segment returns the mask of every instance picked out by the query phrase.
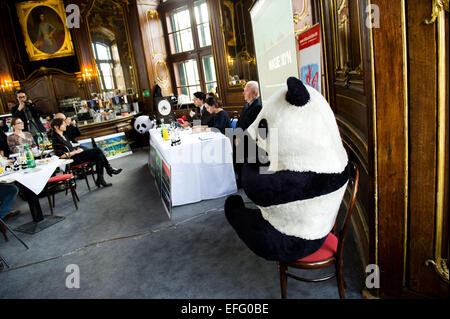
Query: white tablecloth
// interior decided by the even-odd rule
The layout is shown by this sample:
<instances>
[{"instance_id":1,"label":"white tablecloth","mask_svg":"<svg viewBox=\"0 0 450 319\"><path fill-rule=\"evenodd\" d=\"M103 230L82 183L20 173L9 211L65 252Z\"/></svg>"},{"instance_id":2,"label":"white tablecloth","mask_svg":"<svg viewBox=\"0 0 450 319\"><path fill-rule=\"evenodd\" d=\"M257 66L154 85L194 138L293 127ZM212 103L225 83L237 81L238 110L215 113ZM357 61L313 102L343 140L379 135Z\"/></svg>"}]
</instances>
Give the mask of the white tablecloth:
<instances>
[{"instance_id":1,"label":"white tablecloth","mask_svg":"<svg viewBox=\"0 0 450 319\"><path fill-rule=\"evenodd\" d=\"M32 191L36 194L39 194L44 188L49 179L52 175L56 168L61 166L63 168L68 162L73 160L55 159L50 162L46 164L38 165L35 168L23 170L18 171L11 174L5 175L0 176L0 182L9 182L14 181L18 182Z\"/></svg>"},{"instance_id":2,"label":"white tablecloth","mask_svg":"<svg viewBox=\"0 0 450 319\"><path fill-rule=\"evenodd\" d=\"M150 132L150 144L156 148L167 163L169 163L171 170L171 188L172 206L177 206L209 199L217 198L229 195L237 192L235 177L232 158L232 149L230 140L221 133L209 132L198 133L192 134L190 130L180 132L181 144L172 147L170 139L166 141L162 140L160 129L152 129Z\"/></svg>"}]
</instances>

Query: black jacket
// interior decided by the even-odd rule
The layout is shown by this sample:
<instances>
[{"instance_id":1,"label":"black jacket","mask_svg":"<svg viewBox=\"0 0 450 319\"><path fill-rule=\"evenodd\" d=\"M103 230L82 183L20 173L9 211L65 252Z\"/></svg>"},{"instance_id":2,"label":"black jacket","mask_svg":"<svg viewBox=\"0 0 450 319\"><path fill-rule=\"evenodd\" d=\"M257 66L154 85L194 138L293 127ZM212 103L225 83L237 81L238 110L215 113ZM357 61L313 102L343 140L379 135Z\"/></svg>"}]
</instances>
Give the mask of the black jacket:
<instances>
[{"instance_id":1,"label":"black jacket","mask_svg":"<svg viewBox=\"0 0 450 319\"><path fill-rule=\"evenodd\" d=\"M258 97L249 104L249 103L246 104L243 109L236 125L236 127L240 127L244 132L255 120L262 108L261 99L262 98Z\"/></svg>"},{"instance_id":2,"label":"black jacket","mask_svg":"<svg viewBox=\"0 0 450 319\"><path fill-rule=\"evenodd\" d=\"M81 135L81 133L78 127L71 124L66 127L66 131L64 133L66 134L64 134L69 141L73 143L77 143L79 142L75 139Z\"/></svg>"},{"instance_id":3,"label":"black jacket","mask_svg":"<svg viewBox=\"0 0 450 319\"><path fill-rule=\"evenodd\" d=\"M33 103L31 103L24 107L28 107L30 108L30 112L32 116L32 119L28 119L33 121L37 128L40 132L46 132L46 130L40 120L40 116L44 114L44 111L43 111ZM30 127L29 127L26 115L24 111L24 109L19 111L18 109L20 104L16 104L12 109L11 113L13 117L19 117L24 123L24 130L30 132Z\"/></svg>"},{"instance_id":4,"label":"black jacket","mask_svg":"<svg viewBox=\"0 0 450 319\"><path fill-rule=\"evenodd\" d=\"M225 129L227 128L231 128L231 123L228 114L225 110L223 110L218 113L214 114L212 122L207 126L213 127L219 130L220 130L221 133L225 135Z\"/></svg>"},{"instance_id":5,"label":"black jacket","mask_svg":"<svg viewBox=\"0 0 450 319\"><path fill-rule=\"evenodd\" d=\"M203 105L203 110L201 116L199 116L195 115L191 118L193 122L195 120L199 120L201 121L201 125L204 126L206 125L211 126L210 124L212 123L214 115L208 112L205 105L204 107ZM197 111L199 115L200 113L200 108L197 108Z\"/></svg>"}]
</instances>

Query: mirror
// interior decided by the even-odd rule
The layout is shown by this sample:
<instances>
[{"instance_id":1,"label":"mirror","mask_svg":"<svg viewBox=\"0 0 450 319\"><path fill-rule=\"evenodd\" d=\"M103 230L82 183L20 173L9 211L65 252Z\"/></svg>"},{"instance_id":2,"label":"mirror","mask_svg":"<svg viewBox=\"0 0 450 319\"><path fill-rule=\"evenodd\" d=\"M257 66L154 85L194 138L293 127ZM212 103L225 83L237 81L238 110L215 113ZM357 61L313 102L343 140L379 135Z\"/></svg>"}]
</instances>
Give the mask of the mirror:
<instances>
[{"instance_id":1,"label":"mirror","mask_svg":"<svg viewBox=\"0 0 450 319\"><path fill-rule=\"evenodd\" d=\"M92 49L96 62L99 84L103 92L119 93L125 93L136 92L136 85L131 53L131 46L128 40L127 33L127 28L123 9L121 5L122 1L108 0L91 0L94 1L87 17L89 31L92 43Z\"/></svg>"},{"instance_id":2,"label":"mirror","mask_svg":"<svg viewBox=\"0 0 450 319\"><path fill-rule=\"evenodd\" d=\"M228 86L242 86L250 80L257 80L257 73L255 53L251 28L251 20L249 12L249 5L252 1L234 0L223 0L221 7L221 13L223 36L226 54L226 61L228 80Z\"/></svg>"}]
</instances>

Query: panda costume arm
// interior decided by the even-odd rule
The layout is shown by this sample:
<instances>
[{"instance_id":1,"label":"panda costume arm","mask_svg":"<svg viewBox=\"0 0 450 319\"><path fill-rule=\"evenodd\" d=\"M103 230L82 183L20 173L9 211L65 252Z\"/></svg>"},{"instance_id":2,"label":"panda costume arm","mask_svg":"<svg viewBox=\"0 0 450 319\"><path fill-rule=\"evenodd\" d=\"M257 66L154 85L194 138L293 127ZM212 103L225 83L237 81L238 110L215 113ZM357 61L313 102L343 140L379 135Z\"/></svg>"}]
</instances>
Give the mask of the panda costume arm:
<instances>
[{"instance_id":1,"label":"panda costume arm","mask_svg":"<svg viewBox=\"0 0 450 319\"><path fill-rule=\"evenodd\" d=\"M242 185L245 192L250 199L256 204L262 206L268 206L312 198L333 192L337 190L347 183L349 176L350 164L348 164L343 172L334 174L329 174L310 172L298 172L286 170L263 174L260 173L260 166L253 164L244 164L242 172Z\"/></svg>"}]
</instances>

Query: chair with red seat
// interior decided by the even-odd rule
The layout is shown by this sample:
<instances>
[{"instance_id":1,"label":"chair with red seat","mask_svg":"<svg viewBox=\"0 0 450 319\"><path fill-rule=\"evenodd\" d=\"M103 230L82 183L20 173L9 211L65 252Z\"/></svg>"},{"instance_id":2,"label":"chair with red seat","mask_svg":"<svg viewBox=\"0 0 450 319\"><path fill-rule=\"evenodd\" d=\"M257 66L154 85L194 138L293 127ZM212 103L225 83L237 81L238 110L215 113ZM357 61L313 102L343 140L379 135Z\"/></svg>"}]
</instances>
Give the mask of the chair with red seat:
<instances>
[{"instance_id":1,"label":"chair with red seat","mask_svg":"<svg viewBox=\"0 0 450 319\"><path fill-rule=\"evenodd\" d=\"M343 249L345 238L349 223L356 199L358 189L359 177L359 170L357 164L352 161L352 171L349 183L352 187L351 199L348 206L341 230L336 237L337 218L332 232L330 232L321 248L314 253L301 259L290 262L278 262L280 275L281 298L286 300L286 295L287 277L302 281L311 282L320 282L329 280L335 277L337 278L338 289L340 298L345 300L345 283L342 270L343 264ZM288 272L288 267L299 269L319 269L328 267L335 264L335 272L319 278L305 278Z\"/></svg>"},{"instance_id":2,"label":"chair with red seat","mask_svg":"<svg viewBox=\"0 0 450 319\"><path fill-rule=\"evenodd\" d=\"M82 176L85 180L89 191L91 191L91 189L88 180L87 175L92 175L93 180L95 185L96 181L94 174L94 170L91 162L85 162L79 164L73 165L69 164L71 173L76 176Z\"/></svg>"},{"instance_id":3,"label":"chair with red seat","mask_svg":"<svg viewBox=\"0 0 450 319\"><path fill-rule=\"evenodd\" d=\"M57 175L50 178L45 187L45 191L47 195L52 216L54 215L55 199L55 193L65 190L67 195L69 189L70 189L76 209L78 209L77 201L80 201L78 196L75 190L76 184L73 174L63 174L61 175ZM53 203L50 198L51 194Z\"/></svg>"},{"instance_id":4,"label":"chair with red seat","mask_svg":"<svg viewBox=\"0 0 450 319\"><path fill-rule=\"evenodd\" d=\"M87 175L92 175L93 180L95 185L96 181L94 174L94 170L93 165L92 163L88 161L89 162L85 162L77 164L69 164L67 170L65 171L72 174L75 176L82 176L85 180L89 191L91 191L91 189L88 180ZM61 144L55 144L66 151L63 151L65 152L59 150L55 150L55 154L60 157L65 154L66 154L66 158L70 159L71 158L69 149L65 145Z\"/></svg>"}]
</instances>

